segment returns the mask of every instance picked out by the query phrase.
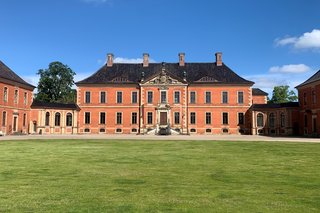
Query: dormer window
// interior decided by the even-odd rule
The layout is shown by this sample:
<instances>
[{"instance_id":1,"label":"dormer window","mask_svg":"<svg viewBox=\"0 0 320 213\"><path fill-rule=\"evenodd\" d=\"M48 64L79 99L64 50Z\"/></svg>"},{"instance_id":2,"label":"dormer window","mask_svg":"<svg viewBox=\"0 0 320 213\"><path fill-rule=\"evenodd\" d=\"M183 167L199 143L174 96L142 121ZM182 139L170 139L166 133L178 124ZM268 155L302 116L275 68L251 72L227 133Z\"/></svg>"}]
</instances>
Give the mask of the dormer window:
<instances>
[{"instance_id":1,"label":"dormer window","mask_svg":"<svg viewBox=\"0 0 320 213\"><path fill-rule=\"evenodd\" d=\"M197 82L219 82L217 80L212 77L206 76L204 77L200 78L202 79L197 80Z\"/></svg>"},{"instance_id":2,"label":"dormer window","mask_svg":"<svg viewBox=\"0 0 320 213\"><path fill-rule=\"evenodd\" d=\"M125 77L117 77L113 79L112 78L112 82L128 82L128 79Z\"/></svg>"}]
</instances>

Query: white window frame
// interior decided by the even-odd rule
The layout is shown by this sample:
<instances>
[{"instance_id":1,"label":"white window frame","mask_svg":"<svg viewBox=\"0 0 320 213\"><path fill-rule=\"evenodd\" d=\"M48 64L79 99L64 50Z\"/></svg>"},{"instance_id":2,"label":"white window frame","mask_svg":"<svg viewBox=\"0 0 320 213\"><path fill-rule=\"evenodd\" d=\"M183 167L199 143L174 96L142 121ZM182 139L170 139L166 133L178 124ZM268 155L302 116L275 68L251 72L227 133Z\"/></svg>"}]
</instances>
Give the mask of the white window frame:
<instances>
[{"instance_id":1,"label":"white window frame","mask_svg":"<svg viewBox=\"0 0 320 213\"><path fill-rule=\"evenodd\" d=\"M189 104L195 104L197 103L197 92L195 91L190 91L189 94ZM191 92L194 92L195 96L195 102L193 103L191 101Z\"/></svg>"}]
</instances>

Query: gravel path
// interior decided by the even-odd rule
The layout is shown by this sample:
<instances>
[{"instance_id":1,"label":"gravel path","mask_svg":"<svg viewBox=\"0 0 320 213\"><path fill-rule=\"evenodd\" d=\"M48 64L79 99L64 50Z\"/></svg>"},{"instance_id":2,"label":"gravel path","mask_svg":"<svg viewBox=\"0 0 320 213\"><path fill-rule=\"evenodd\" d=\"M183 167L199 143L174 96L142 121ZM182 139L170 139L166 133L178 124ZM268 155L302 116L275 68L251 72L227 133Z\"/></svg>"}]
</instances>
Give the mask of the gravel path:
<instances>
[{"instance_id":1,"label":"gravel path","mask_svg":"<svg viewBox=\"0 0 320 213\"><path fill-rule=\"evenodd\" d=\"M167 136L145 135L115 135L97 134L95 135L37 135L15 136L1 136L0 140L28 140L33 139L31 140L38 139L118 139L125 140L123 139L138 140L200 140L221 141L274 141L297 142L305 142L320 143L320 138L314 138L292 137L276 137L264 136L242 135L173 135Z\"/></svg>"}]
</instances>

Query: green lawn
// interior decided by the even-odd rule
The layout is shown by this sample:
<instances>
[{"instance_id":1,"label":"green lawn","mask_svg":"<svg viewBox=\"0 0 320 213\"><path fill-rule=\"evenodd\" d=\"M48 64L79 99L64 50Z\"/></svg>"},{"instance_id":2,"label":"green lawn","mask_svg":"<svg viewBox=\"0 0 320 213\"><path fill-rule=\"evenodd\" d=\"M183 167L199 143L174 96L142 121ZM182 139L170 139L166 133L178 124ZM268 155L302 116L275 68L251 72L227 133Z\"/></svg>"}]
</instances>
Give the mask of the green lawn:
<instances>
[{"instance_id":1,"label":"green lawn","mask_svg":"<svg viewBox=\"0 0 320 213\"><path fill-rule=\"evenodd\" d=\"M0 212L166 212L170 211L191 212L320 212L320 144L302 143L266 142L224 142L196 141L135 141L124 140L120 141L102 140L44 140L40 141L0 141Z\"/></svg>"}]
</instances>

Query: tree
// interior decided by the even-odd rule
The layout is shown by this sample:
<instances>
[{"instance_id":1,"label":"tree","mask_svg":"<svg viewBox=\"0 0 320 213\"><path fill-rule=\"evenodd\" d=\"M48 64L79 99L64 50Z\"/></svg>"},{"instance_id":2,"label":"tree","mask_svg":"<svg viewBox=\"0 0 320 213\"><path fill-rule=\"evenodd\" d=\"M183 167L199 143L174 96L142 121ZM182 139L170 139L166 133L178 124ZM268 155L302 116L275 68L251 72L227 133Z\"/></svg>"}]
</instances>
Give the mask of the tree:
<instances>
[{"instance_id":1,"label":"tree","mask_svg":"<svg viewBox=\"0 0 320 213\"><path fill-rule=\"evenodd\" d=\"M48 69L40 69L37 74L41 76L37 88L38 92L35 99L40 101L47 102L53 102L68 103L75 102L75 91L72 87L74 83L74 78L75 72L71 71L73 70L66 65L65 65L60 62L53 62L49 64Z\"/></svg>"},{"instance_id":2,"label":"tree","mask_svg":"<svg viewBox=\"0 0 320 213\"><path fill-rule=\"evenodd\" d=\"M274 87L272 97L269 103L282 103L296 101L298 100L297 96L293 90L290 90L289 92L289 86L287 85L283 85L285 86L276 86Z\"/></svg>"}]
</instances>

